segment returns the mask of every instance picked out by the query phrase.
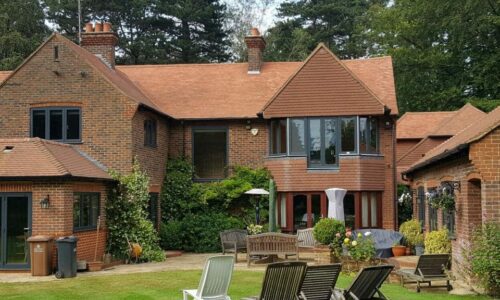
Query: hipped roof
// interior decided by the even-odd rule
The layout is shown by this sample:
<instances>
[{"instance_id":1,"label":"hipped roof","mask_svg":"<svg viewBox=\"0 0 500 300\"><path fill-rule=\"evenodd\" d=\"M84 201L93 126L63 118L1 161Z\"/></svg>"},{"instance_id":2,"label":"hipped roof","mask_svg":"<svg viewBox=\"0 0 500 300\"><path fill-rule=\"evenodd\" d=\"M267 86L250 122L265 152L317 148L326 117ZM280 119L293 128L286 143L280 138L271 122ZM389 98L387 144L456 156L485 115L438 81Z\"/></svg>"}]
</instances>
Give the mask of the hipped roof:
<instances>
[{"instance_id":1,"label":"hipped roof","mask_svg":"<svg viewBox=\"0 0 500 300\"><path fill-rule=\"evenodd\" d=\"M103 166L99 165L96 161L92 160L89 156L70 145L37 138L23 138L18 139L0 139L0 178L52 177L69 177L110 180L112 179Z\"/></svg>"}]
</instances>

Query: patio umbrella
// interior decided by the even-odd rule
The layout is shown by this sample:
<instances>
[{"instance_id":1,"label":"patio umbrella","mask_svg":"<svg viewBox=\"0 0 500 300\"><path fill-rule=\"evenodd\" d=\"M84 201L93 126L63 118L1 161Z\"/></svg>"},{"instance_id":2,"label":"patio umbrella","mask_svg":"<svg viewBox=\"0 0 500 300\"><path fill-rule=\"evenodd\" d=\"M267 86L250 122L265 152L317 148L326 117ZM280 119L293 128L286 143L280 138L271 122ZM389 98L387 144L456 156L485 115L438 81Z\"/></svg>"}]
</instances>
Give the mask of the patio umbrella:
<instances>
[{"instance_id":1,"label":"patio umbrella","mask_svg":"<svg viewBox=\"0 0 500 300\"><path fill-rule=\"evenodd\" d=\"M269 195L269 192L263 189L255 188L257 189L254 188L244 193L255 197L256 201L256 224L259 224L260 222L260 208L259 201L260 196L265 195Z\"/></svg>"},{"instance_id":2,"label":"patio umbrella","mask_svg":"<svg viewBox=\"0 0 500 300\"><path fill-rule=\"evenodd\" d=\"M325 192L327 196L329 201L328 216L329 218L333 218L339 220L343 222L345 221L344 214L344 210L343 199L346 193L346 189L336 188L329 188L331 189L326 189Z\"/></svg>"}]
</instances>

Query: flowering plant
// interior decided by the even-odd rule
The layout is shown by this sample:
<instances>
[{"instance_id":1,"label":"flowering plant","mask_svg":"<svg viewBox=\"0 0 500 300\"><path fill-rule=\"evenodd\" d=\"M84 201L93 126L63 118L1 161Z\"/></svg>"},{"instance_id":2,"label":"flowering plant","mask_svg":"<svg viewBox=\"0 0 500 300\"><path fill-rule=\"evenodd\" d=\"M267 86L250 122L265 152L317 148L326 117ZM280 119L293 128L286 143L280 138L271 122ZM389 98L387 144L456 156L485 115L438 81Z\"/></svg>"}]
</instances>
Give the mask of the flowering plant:
<instances>
[{"instance_id":1,"label":"flowering plant","mask_svg":"<svg viewBox=\"0 0 500 300\"><path fill-rule=\"evenodd\" d=\"M360 233L357 234L356 239L352 238L352 234L349 230L344 238L343 242L345 246L348 250L352 258L356 261L367 261L371 259L375 254L375 246L373 240L371 236L371 232L365 232L364 234Z\"/></svg>"},{"instance_id":2,"label":"flowering plant","mask_svg":"<svg viewBox=\"0 0 500 300\"><path fill-rule=\"evenodd\" d=\"M259 234L263 232L263 227L262 225L250 224L247 226L247 230L250 235L254 235Z\"/></svg>"}]
</instances>

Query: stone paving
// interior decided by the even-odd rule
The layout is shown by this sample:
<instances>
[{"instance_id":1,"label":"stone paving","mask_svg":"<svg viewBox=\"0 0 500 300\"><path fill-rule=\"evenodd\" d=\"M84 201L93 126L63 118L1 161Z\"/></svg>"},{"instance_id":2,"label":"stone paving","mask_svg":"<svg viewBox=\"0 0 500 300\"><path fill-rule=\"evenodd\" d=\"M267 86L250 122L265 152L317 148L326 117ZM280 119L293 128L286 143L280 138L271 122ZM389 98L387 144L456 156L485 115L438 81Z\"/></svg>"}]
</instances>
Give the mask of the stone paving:
<instances>
[{"instance_id":1,"label":"stone paving","mask_svg":"<svg viewBox=\"0 0 500 300\"><path fill-rule=\"evenodd\" d=\"M98 272L78 272L77 277L100 276L152 272L156 272L182 270L199 270L203 269L204 264L207 258L214 255L221 255L216 253L206 253L202 254L186 253L180 256L167 258L164 262L133 264L127 264L115 266ZM28 273L0 273L0 283L29 282L36 282L57 280L54 275L48 276L39 276L35 277ZM239 254L237 263L236 263L234 268L252 271L260 271L264 270L266 265L252 265L249 269L247 266L245 254ZM300 254L301 259L314 264L314 254L310 253Z\"/></svg>"}]
</instances>

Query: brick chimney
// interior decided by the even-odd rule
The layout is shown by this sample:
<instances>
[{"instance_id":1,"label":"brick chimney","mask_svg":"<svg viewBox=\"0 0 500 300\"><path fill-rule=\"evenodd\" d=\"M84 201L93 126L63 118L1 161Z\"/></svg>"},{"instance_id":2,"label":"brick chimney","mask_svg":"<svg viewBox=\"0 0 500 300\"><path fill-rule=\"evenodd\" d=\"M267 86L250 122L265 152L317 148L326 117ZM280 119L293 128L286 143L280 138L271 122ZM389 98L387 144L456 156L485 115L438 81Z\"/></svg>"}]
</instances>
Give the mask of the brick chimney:
<instances>
[{"instance_id":1,"label":"brick chimney","mask_svg":"<svg viewBox=\"0 0 500 300\"><path fill-rule=\"evenodd\" d=\"M91 23L87 23L85 27L85 31L81 37L81 46L92 53L98 57L104 62L111 68L115 68L115 48L117 44L118 40L116 33L112 32L111 25L110 23L99 23L97 21L94 27Z\"/></svg>"},{"instance_id":2,"label":"brick chimney","mask_svg":"<svg viewBox=\"0 0 500 300\"><path fill-rule=\"evenodd\" d=\"M247 46L248 52L248 74L260 74L261 66L263 62L263 52L265 48L266 44L264 39L257 28L252 28L249 36L245 36L245 42Z\"/></svg>"}]
</instances>

